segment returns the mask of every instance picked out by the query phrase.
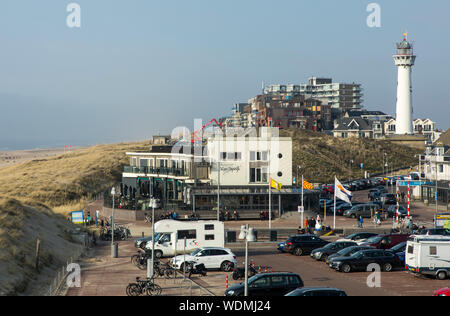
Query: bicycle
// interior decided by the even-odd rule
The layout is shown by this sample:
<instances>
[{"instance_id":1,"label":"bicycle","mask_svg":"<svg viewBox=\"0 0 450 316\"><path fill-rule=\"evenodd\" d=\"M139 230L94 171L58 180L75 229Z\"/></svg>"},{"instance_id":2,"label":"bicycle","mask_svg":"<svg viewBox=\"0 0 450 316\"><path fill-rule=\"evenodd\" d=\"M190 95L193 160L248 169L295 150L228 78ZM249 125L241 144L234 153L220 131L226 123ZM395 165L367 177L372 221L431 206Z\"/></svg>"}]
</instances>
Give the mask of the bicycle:
<instances>
[{"instance_id":1,"label":"bicycle","mask_svg":"<svg viewBox=\"0 0 450 316\"><path fill-rule=\"evenodd\" d=\"M146 280L142 280L141 281L139 277L136 277L136 283L131 283L127 286L126 291L127 296L140 296L144 295L149 296L160 296L162 292L162 288L158 285L154 283L154 279L152 278L147 278Z\"/></svg>"}]
</instances>

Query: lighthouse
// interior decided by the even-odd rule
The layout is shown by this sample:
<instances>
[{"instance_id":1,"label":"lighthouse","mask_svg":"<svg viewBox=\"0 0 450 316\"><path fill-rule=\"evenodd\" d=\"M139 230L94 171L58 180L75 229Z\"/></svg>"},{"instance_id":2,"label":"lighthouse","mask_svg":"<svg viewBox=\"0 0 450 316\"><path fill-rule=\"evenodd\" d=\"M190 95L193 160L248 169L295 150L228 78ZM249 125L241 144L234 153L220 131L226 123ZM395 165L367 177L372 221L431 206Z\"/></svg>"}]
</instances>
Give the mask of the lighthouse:
<instances>
[{"instance_id":1,"label":"lighthouse","mask_svg":"<svg viewBox=\"0 0 450 316\"><path fill-rule=\"evenodd\" d=\"M407 35L405 32L403 41L396 44L397 48L397 54L393 56L395 64L398 69L397 96L396 107L396 134L398 135L413 134L412 113L412 96L411 73L412 67L415 63L416 55L414 57L413 46L407 39Z\"/></svg>"}]
</instances>

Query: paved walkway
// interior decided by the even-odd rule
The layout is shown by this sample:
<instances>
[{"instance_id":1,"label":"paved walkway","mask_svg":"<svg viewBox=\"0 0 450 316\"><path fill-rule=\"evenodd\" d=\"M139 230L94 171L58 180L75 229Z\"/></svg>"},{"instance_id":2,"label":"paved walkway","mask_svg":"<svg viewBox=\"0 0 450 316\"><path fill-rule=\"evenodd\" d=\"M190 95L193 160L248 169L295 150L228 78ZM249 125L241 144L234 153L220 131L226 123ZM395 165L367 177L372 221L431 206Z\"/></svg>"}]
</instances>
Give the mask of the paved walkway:
<instances>
[{"instance_id":1,"label":"paved walkway","mask_svg":"<svg viewBox=\"0 0 450 316\"><path fill-rule=\"evenodd\" d=\"M146 270L143 271L132 265L130 261L131 256L137 252L133 244L133 240L119 242L119 258L111 258L110 253L110 244L105 242L95 248L85 261L80 263L81 267L81 288L69 288L65 296L126 296L125 290L128 284L135 282L136 278L146 279ZM183 277L179 275L176 279L171 279L157 278L154 282L163 288L162 296L185 296L194 295L196 296L209 295L209 293L191 281L183 281Z\"/></svg>"}]
</instances>

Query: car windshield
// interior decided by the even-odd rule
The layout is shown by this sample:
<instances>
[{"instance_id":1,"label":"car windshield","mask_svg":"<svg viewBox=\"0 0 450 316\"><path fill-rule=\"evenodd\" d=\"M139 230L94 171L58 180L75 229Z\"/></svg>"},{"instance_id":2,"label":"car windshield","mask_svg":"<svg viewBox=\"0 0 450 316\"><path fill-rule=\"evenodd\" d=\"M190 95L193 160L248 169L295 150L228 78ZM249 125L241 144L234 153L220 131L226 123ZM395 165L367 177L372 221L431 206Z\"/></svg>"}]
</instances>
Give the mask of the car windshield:
<instances>
[{"instance_id":1,"label":"car windshield","mask_svg":"<svg viewBox=\"0 0 450 316\"><path fill-rule=\"evenodd\" d=\"M354 253L350 256L353 257L358 257L364 253L362 251L358 251Z\"/></svg>"},{"instance_id":2,"label":"car windshield","mask_svg":"<svg viewBox=\"0 0 450 316\"><path fill-rule=\"evenodd\" d=\"M391 248L391 249L395 251L400 250L406 246L406 242L403 242L399 244Z\"/></svg>"},{"instance_id":3,"label":"car windshield","mask_svg":"<svg viewBox=\"0 0 450 316\"><path fill-rule=\"evenodd\" d=\"M357 249L359 248L351 247L347 247L349 248L345 248L339 251L337 254L341 256L346 256L350 254Z\"/></svg>"},{"instance_id":4,"label":"car windshield","mask_svg":"<svg viewBox=\"0 0 450 316\"><path fill-rule=\"evenodd\" d=\"M381 241L382 237L376 236L374 236L369 238L364 242L369 243L379 243Z\"/></svg>"},{"instance_id":5,"label":"car windshield","mask_svg":"<svg viewBox=\"0 0 450 316\"><path fill-rule=\"evenodd\" d=\"M249 278L248 280L248 284L252 284L252 283L257 280L262 276L260 275L254 275L254 276Z\"/></svg>"},{"instance_id":6,"label":"car windshield","mask_svg":"<svg viewBox=\"0 0 450 316\"><path fill-rule=\"evenodd\" d=\"M355 233L353 234L352 234L344 238L347 239L352 240L352 239L359 234Z\"/></svg>"}]
</instances>

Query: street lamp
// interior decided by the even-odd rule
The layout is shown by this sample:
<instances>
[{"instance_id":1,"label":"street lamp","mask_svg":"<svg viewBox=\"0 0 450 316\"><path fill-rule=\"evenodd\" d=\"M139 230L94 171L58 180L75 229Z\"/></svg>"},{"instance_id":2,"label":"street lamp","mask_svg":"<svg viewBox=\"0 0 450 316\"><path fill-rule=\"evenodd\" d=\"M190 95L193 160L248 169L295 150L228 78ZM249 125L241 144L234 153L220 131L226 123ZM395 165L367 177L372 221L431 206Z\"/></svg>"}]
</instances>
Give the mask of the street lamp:
<instances>
[{"instance_id":1,"label":"street lamp","mask_svg":"<svg viewBox=\"0 0 450 316\"><path fill-rule=\"evenodd\" d=\"M115 204L115 199L116 191L114 186L111 190L112 200L112 206L111 231L111 254L112 258L117 258L118 254L117 253L117 248L115 244L114 243L114 233L115 229L114 222L114 211L115 207L114 202Z\"/></svg>"},{"instance_id":2,"label":"street lamp","mask_svg":"<svg viewBox=\"0 0 450 316\"><path fill-rule=\"evenodd\" d=\"M301 167L299 164L297 167L297 176L296 180L297 182L297 186L299 186L299 171L301 168Z\"/></svg>"},{"instance_id":3,"label":"street lamp","mask_svg":"<svg viewBox=\"0 0 450 316\"><path fill-rule=\"evenodd\" d=\"M253 242L256 240L255 237L253 228L249 228L249 224L245 224L247 225L241 227L241 232L239 236L240 239L245 239L245 246L246 244L245 253L245 278L244 285L245 283L244 292L244 296L248 296L248 246L249 242Z\"/></svg>"},{"instance_id":4,"label":"street lamp","mask_svg":"<svg viewBox=\"0 0 450 316\"><path fill-rule=\"evenodd\" d=\"M151 259L151 263L152 264L148 265L148 269L147 273L149 278L153 277L154 261L155 238L155 229L154 225L155 221L155 209L157 201L156 199L152 197L150 200L150 205L152 208L152 240Z\"/></svg>"}]
</instances>

